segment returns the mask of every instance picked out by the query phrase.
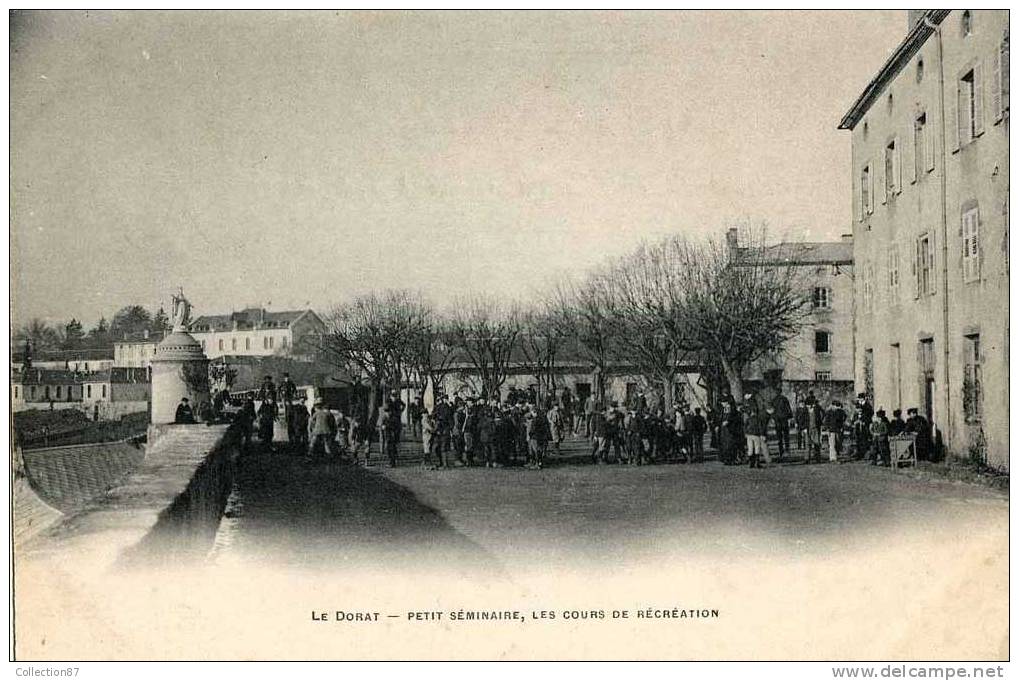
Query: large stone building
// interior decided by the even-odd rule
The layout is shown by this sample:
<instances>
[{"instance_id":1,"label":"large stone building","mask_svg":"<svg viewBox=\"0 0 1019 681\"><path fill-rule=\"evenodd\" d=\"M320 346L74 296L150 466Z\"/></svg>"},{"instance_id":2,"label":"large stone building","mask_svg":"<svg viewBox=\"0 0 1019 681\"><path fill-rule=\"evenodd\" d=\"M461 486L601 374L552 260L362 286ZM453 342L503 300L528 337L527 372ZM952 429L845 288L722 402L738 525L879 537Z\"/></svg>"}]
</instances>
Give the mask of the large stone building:
<instances>
[{"instance_id":1,"label":"large stone building","mask_svg":"<svg viewBox=\"0 0 1019 681\"><path fill-rule=\"evenodd\" d=\"M810 304L801 331L787 343L781 352L756 362L750 367L747 378L752 389L766 384L785 393L795 404L812 392L825 405L835 398L847 404L852 395L854 377L853 358L853 250L852 235L844 235L839 242L784 242L758 248L748 257L752 263L779 268L796 268L792 280L804 287ZM746 248L740 246L737 228L727 232L727 246L737 262L748 255Z\"/></svg>"},{"instance_id":2,"label":"large stone building","mask_svg":"<svg viewBox=\"0 0 1019 681\"><path fill-rule=\"evenodd\" d=\"M323 321L311 309L276 312L270 312L262 308L248 308L231 314L202 316L193 321L189 328L190 333L200 344L207 357L213 359L226 355L239 356L260 356L301 354L302 341L307 337L324 333L326 329Z\"/></svg>"},{"instance_id":3,"label":"large stone building","mask_svg":"<svg viewBox=\"0 0 1019 681\"><path fill-rule=\"evenodd\" d=\"M854 249L856 270L855 317L856 384L886 410L916 406L932 420L953 455L984 454L991 465L1008 466L1008 221L1009 39L1007 10L911 10L908 33L843 118L839 127L851 131Z\"/></svg>"}]
</instances>

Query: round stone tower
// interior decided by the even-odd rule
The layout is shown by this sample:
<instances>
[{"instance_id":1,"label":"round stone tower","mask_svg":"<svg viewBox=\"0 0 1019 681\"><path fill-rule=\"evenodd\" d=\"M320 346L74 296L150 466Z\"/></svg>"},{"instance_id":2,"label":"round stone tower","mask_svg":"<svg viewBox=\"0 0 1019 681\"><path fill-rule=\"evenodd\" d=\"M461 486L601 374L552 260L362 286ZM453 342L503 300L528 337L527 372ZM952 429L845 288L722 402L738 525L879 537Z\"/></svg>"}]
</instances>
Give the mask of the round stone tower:
<instances>
[{"instance_id":1,"label":"round stone tower","mask_svg":"<svg viewBox=\"0 0 1019 681\"><path fill-rule=\"evenodd\" d=\"M190 315L190 306L181 293L174 297L174 329L156 347L151 363L151 385L152 403L151 424L174 424L177 407L183 397L187 397L197 419L199 405L210 400L210 392L208 371L209 363L200 344L186 331Z\"/></svg>"}]
</instances>

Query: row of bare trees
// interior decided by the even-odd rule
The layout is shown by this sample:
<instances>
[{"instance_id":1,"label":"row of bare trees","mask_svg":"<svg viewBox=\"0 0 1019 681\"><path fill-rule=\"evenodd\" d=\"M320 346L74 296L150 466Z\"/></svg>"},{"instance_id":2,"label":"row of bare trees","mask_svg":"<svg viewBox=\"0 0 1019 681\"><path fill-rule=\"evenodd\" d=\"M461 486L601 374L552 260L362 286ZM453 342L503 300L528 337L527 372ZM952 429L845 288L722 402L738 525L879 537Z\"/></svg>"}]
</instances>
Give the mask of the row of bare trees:
<instances>
[{"instance_id":1,"label":"row of bare trees","mask_svg":"<svg viewBox=\"0 0 1019 681\"><path fill-rule=\"evenodd\" d=\"M702 374L722 379L736 399L742 398L744 376L749 365L760 357L777 352L800 329L810 294L800 268L783 260L781 246L768 245L764 229L750 230L748 241L738 250L723 241L694 242L677 235L642 245L627 255L610 261L578 278L562 278L528 307L491 297L477 296L456 300L450 309L441 311L420 294L406 289L368 292L338 306L327 318L329 333L320 340L320 349L330 361L366 378L377 395L384 387L440 385L445 376L455 373L485 395L497 395L512 370L522 369L536 378L540 393L552 393L564 351L594 375L594 395L604 399L605 379L619 366L643 375L650 384L662 386L666 407L671 406L673 387L684 367L703 367Z\"/></svg>"}]
</instances>

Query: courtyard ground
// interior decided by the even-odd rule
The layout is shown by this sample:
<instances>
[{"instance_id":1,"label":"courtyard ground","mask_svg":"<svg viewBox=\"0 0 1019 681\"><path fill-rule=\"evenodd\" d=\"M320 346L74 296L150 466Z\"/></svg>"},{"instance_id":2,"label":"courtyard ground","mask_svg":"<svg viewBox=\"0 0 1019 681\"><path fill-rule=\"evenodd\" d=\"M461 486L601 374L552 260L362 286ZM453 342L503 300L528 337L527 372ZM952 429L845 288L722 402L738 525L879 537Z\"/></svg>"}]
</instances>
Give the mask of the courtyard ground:
<instances>
[{"instance_id":1,"label":"courtyard ground","mask_svg":"<svg viewBox=\"0 0 1019 681\"><path fill-rule=\"evenodd\" d=\"M310 461L297 455L255 453L241 460L235 491L221 533L219 550L291 565L338 567L377 559L398 560L413 556L414 565L439 565L465 570L494 568L512 576L539 566L552 569L581 564L617 567L696 554L738 559L759 555L824 555L849 545L861 546L885 541L889 532L904 533L913 540L944 539L967 525L986 527L1007 522L1007 495L993 489L854 462L803 465L797 455L763 470L723 465L711 458L703 463L638 466L591 464L586 439L568 439L560 456L552 455L543 470L480 467L434 470L421 466L416 443L403 442L399 467L359 467L328 461Z\"/></svg>"}]
</instances>

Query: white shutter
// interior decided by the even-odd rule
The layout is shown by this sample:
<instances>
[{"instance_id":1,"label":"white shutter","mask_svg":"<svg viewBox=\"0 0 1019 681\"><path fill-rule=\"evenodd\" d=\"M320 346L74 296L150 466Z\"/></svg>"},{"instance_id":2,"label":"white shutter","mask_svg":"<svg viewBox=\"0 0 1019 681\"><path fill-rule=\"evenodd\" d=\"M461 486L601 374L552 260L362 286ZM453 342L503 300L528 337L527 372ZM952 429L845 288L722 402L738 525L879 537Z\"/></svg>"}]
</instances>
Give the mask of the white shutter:
<instances>
[{"instance_id":1,"label":"white shutter","mask_svg":"<svg viewBox=\"0 0 1019 681\"><path fill-rule=\"evenodd\" d=\"M992 62L992 81L991 85L992 101L992 114L994 122L999 122L1002 118L1002 104L1001 55L1000 50L996 50Z\"/></svg>"},{"instance_id":2,"label":"white shutter","mask_svg":"<svg viewBox=\"0 0 1019 681\"><path fill-rule=\"evenodd\" d=\"M914 280L914 297L919 299L920 293L920 279L921 275L920 270L920 239L916 238L914 241L914 245L912 261L912 272Z\"/></svg>"},{"instance_id":3,"label":"white shutter","mask_svg":"<svg viewBox=\"0 0 1019 681\"><path fill-rule=\"evenodd\" d=\"M901 169L902 165L901 160L901 144L900 139L896 136L894 143L893 158L894 180L894 188L896 194L900 194L902 190L902 176Z\"/></svg>"},{"instance_id":4,"label":"white shutter","mask_svg":"<svg viewBox=\"0 0 1019 681\"><path fill-rule=\"evenodd\" d=\"M869 212L870 192L869 186L870 182L870 170L865 164L859 175L860 181L860 222L864 221Z\"/></svg>"},{"instance_id":5,"label":"white shutter","mask_svg":"<svg viewBox=\"0 0 1019 681\"><path fill-rule=\"evenodd\" d=\"M919 178L921 174L921 168L924 152L924 143L923 129L918 119L914 120L913 139L913 159L910 183L915 183Z\"/></svg>"},{"instance_id":6,"label":"white shutter","mask_svg":"<svg viewBox=\"0 0 1019 681\"><path fill-rule=\"evenodd\" d=\"M882 205L886 204L888 197L888 184L889 178L888 173L889 157L887 148L885 148L881 158L881 162L876 164L880 171L881 174L879 180L880 193Z\"/></svg>"},{"instance_id":7,"label":"white shutter","mask_svg":"<svg viewBox=\"0 0 1019 681\"><path fill-rule=\"evenodd\" d=\"M973 69L973 131L974 137L981 135L984 131L983 114L983 84L982 65L978 62Z\"/></svg>"},{"instance_id":8,"label":"white shutter","mask_svg":"<svg viewBox=\"0 0 1019 681\"><path fill-rule=\"evenodd\" d=\"M873 164L869 164L868 169L867 178L868 184L867 188L868 192L867 197L867 210L868 214L872 214L874 211L874 181L875 171Z\"/></svg>"},{"instance_id":9,"label":"white shutter","mask_svg":"<svg viewBox=\"0 0 1019 681\"><path fill-rule=\"evenodd\" d=\"M967 118L968 107L964 105L964 95L965 83L960 80L957 83L957 91L955 111L956 117L956 124L954 127L955 132L952 136L953 140L953 152L958 151L963 143L967 140L966 130L968 129Z\"/></svg>"},{"instance_id":10,"label":"white shutter","mask_svg":"<svg viewBox=\"0 0 1019 681\"><path fill-rule=\"evenodd\" d=\"M929 172L933 170L935 166L935 157L936 149L934 127L931 121L929 121L925 128L924 140L925 148L924 153L925 169Z\"/></svg>"}]
</instances>

